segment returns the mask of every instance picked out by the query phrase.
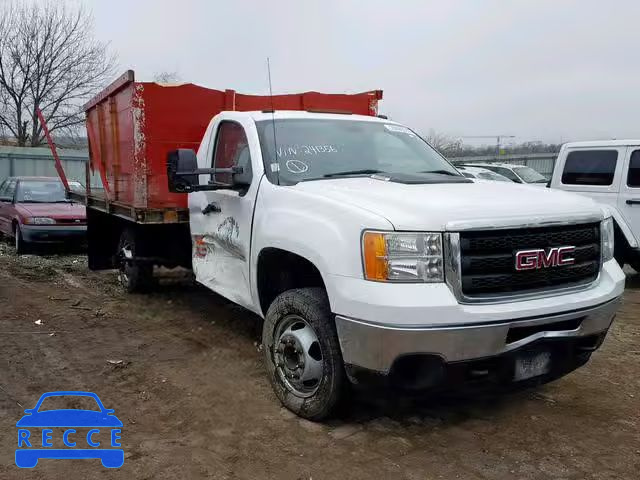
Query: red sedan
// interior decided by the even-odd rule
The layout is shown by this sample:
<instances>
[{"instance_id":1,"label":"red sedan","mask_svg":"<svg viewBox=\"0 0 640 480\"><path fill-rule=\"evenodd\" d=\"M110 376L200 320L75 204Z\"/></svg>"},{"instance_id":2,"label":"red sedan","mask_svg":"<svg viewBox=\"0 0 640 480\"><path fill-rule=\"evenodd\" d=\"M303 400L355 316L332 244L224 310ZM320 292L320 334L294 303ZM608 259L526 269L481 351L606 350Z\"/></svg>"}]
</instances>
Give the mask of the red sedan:
<instances>
[{"instance_id":1,"label":"red sedan","mask_svg":"<svg viewBox=\"0 0 640 480\"><path fill-rule=\"evenodd\" d=\"M28 248L30 244L41 243L49 243L73 241L80 242L86 238L86 214L84 205L72 201L66 198L65 191L61 181L54 177L9 177L0 186L0 233L14 237L17 253L24 253Z\"/></svg>"}]
</instances>

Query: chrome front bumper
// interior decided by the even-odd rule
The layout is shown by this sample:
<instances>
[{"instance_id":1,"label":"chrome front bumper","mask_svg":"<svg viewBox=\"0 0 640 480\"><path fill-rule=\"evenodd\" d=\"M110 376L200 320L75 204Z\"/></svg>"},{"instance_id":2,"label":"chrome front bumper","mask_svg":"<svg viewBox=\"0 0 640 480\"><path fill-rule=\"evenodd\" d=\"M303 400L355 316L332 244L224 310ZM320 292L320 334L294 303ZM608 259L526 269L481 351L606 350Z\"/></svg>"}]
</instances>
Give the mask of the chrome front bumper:
<instances>
[{"instance_id":1,"label":"chrome front bumper","mask_svg":"<svg viewBox=\"0 0 640 480\"><path fill-rule=\"evenodd\" d=\"M375 324L338 315L335 320L338 335L345 364L359 367L384 374L388 374L395 360L407 354L430 354L440 356L444 362L456 362L496 356L518 349L533 342L544 339L569 339L577 337L583 337L607 331L621 302L619 297L605 303L592 307L545 316L541 316L489 323L454 325L423 326L407 328L388 325ZM567 330L557 329L571 323L572 319L577 327ZM520 333L509 337L509 331ZM521 327L537 327L530 329L521 329Z\"/></svg>"}]
</instances>

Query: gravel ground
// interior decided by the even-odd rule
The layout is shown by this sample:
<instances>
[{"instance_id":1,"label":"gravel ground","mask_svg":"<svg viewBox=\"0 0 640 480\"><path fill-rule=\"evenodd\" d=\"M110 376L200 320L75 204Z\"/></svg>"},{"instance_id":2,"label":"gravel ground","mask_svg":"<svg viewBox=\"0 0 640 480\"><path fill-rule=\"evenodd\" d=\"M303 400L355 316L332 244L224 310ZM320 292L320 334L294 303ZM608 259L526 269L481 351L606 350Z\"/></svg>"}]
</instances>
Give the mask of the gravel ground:
<instances>
[{"instance_id":1,"label":"gravel ground","mask_svg":"<svg viewBox=\"0 0 640 480\"><path fill-rule=\"evenodd\" d=\"M638 479L640 460L640 276L629 272L624 304L604 345L585 367L556 382L537 389L504 396L461 399L410 400L390 393L383 396L356 396L342 416L320 425L299 419L279 406L262 371L260 347L260 319L178 275L164 282L153 295L126 295L119 290L113 272L89 272L82 254L51 252L43 256L16 256L11 247L0 242L0 431L0 479L56 478L163 478L384 479ZM34 470L17 469L13 459L17 441L16 423L25 408L32 408L42 393L54 390L86 390L96 392L124 423L121 436L126 460L121 470L105 470L97 460L41 460Z\"/></svg>"}]
</instances>

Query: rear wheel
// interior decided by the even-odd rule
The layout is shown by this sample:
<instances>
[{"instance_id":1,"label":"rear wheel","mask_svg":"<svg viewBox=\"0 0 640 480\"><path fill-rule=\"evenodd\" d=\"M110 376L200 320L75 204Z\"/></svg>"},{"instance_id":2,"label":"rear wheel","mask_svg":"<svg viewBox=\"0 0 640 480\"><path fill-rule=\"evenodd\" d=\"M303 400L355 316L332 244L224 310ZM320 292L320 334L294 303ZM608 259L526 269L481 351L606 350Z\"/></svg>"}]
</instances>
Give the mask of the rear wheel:
<instances>
[{"instance_id":1,"label":"rear wheel","mask_svg":"<svg viewBox=\"0 0 640 480\"><path fill-rule=\"evenodd\" d=\"M136 256L143 254L144 249L142 240L138 237L133 229L125 229L122 233L119 242L118 250L119 268L119 282L127 293L145 292L149 291L153 285L153 265L149 263L142 263L135 261Z\"/></svg>"},{"instance_id":2,"label":"rear wheel","mask_svg":"<svg viewBox=\"0 0 640 480\"><path fill-rule=\"evenodd\" d=\"M338 404L346 385L346 381L342 357L335 326L325 292L320 288L306 288L286 291L277 297L269 308L264 322L262 339L264 350L264 362L274 391L284 406L301 417L313 420L320 420L330 415Z\"/></svg>"}]
</instances>

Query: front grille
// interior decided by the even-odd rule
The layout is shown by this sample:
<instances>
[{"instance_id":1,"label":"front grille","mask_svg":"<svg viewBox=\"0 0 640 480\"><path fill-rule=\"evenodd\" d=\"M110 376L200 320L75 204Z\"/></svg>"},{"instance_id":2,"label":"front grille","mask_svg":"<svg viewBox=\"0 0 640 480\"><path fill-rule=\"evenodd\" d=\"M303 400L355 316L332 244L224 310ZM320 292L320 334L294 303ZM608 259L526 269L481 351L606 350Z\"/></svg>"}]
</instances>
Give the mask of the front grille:
<instances>
[{"instance_id":1,"label":"front grille","mask_svg":"<svg viewBox=\"0 0 640 480\"><path fill-rule=\"evenodd\" d=\"M470 297L508 295L530 291L551 289L584 284L594 281L598 275L600 266L600 223L595 223L568 226L520 229L461 232L460 237L460 253L461 289L464 295ZM522 250L535 249L542 249L574 245L576 251L571 255L575 260L575 264L531 270L519 271L515 270L515 253Z\"/></svg>"}]
</instances>

